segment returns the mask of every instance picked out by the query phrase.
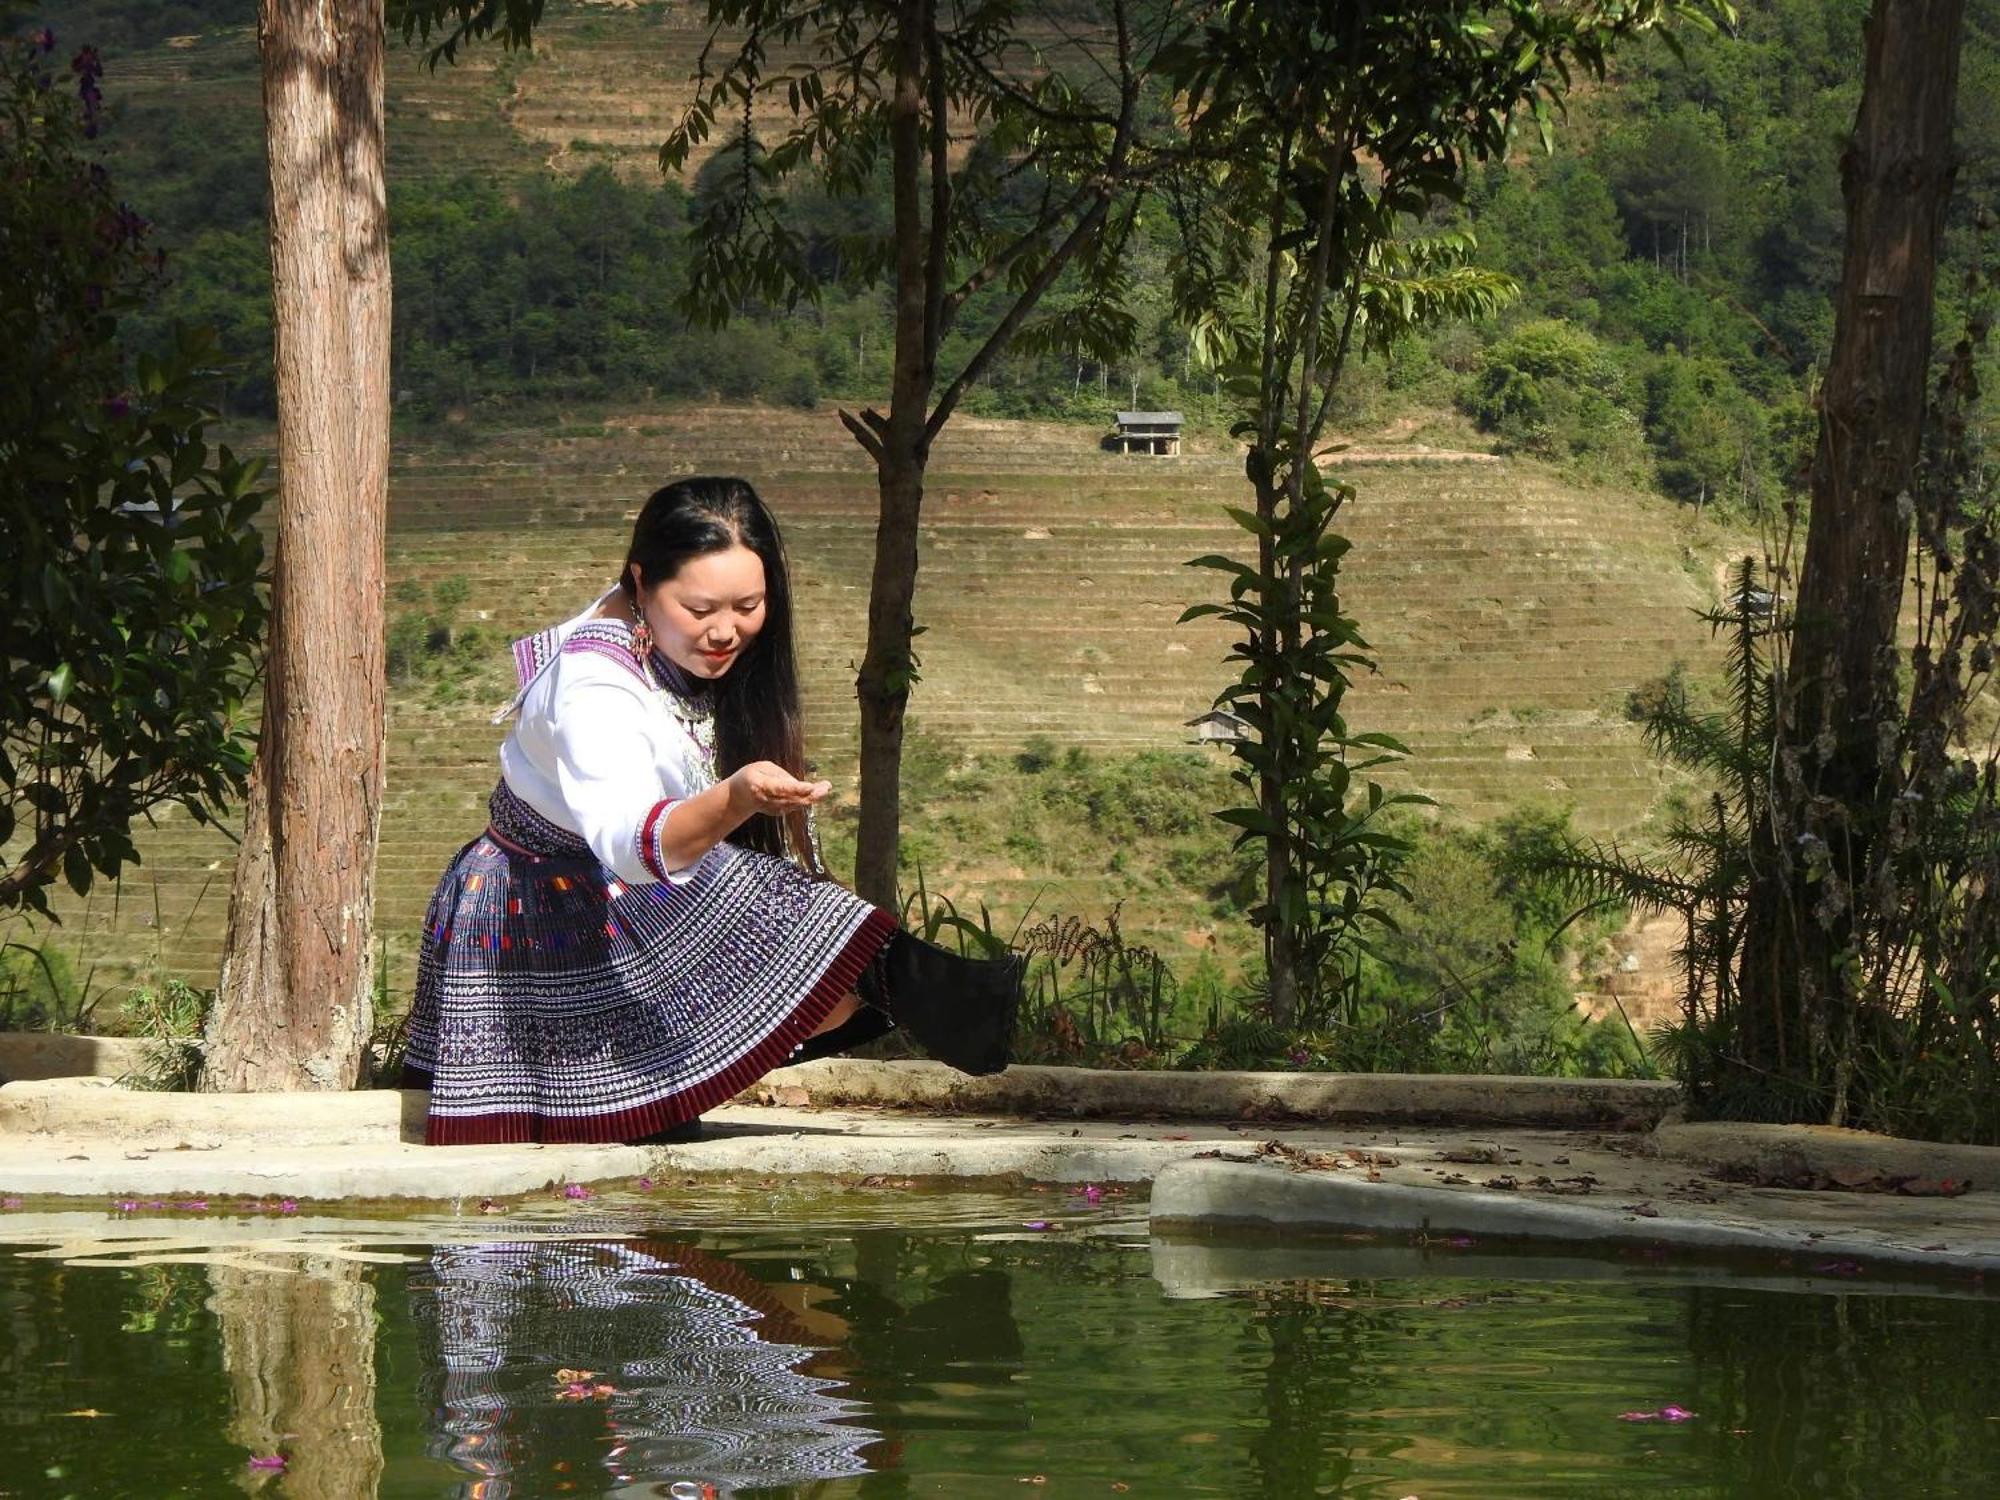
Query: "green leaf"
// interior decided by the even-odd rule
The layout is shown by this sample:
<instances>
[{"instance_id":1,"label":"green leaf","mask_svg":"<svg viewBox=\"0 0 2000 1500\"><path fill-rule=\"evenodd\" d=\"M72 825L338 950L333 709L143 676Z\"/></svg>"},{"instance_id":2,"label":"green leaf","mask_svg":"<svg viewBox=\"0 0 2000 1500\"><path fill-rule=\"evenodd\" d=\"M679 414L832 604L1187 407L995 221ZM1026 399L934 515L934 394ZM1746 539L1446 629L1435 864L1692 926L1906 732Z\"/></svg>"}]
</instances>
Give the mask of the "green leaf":
<instances>
[{"instance_id":1,"label":"green leaf","mask_svg":"<svg viewBox=\"0 0 2000 1500\"><path fill-rule=\"evenodd\" d=\"M59 707L67 699L73 685L74 677L73 668L66 661L49 674L47 681L48 692L52 702Z\"/></svg>"},{"instance_id":2,"label":"green leaf","mask_svg":"<svg viewBox=\"0 0 2000 1500\"><path fill-rule=\"evenodd\" d=\"M80 897L87 896L93 883L93 873L90 862L84 850L76 844L71 844L64 851L62 861L64 877L74 893Z\"/></svg>"},{"instance_id":3,"label":"green leaf","mask_svg":"<svg viewBox=\"0 0 2000 1500\"><path fill-rule=\"evenodd\" d=\"M1215 811L1213 815L1217 820L1243 829L1249 834L1269 837L1276 831L1277 825L1268 813L1260 808L1232 808Z\"/></svg>"}]
</instances>

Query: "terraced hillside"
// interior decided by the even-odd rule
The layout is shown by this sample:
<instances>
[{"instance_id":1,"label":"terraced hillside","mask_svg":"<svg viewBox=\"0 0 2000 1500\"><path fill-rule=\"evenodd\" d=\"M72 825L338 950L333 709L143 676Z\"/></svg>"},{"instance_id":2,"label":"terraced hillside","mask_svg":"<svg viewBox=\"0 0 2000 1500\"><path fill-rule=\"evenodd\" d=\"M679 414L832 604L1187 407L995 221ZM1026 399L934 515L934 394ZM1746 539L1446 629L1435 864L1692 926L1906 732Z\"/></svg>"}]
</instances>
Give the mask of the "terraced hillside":
<instances>
[{"instance_id":1,"label":"terraced hillside","mask_svg":"<svg viewBox=\"0 0 2000 1500\"><path fill-rule=\"evenodd\" d=\"M1712 649L1693 611L1707 599L1713 558L1696 554L1672 508L1636 495L1579 491L1537 469L1493 460L1357 462L1349 597L1383 668L1354 695L1351 721L1404 736L1416 754L1395 780L1434 795L1450 818L1482 819L1529 798L1569 801L1583 827L1627 830L1643 820L1663 785L1622 711L1632 688ZM623 418L567 437L526 430L481 439L474 448L402 445L392 474L391 584L467 580L463 612L495 635L490 675L457 695L406 689L395 696L380 875L381 918L399 969L436 873L455 847L480 828L499 733L486 720L505 689L500 639L574 612L615 574L634 509L659 481L696 471L747 474L779 507L798 579L805 676L815 744L827 775L853 787L852 667L862 647L874 501L872 474L832 414L713 408ZM937 454L924 533L918 608L923 679L912 704L912 729L955 752L1019 750L1032 735L1108 752L1180 745L1224 678L1225 629L1175 621L1216 575L1183 567L1187 557L1241 545L1219 506L1243 498L1236 461L1213 452L1170 461L1101 454L1087 429L969 420L956 422ZM73 914L69 940L88 932L101 979L147 963L212 975L227 901L228 845L215 833L171 820L140 840L147 861L119 898ZM976 850L933 876L1017 914L1043 884L1039 873ZM1047 894L1043 907L1097 913L1124 894L1113 879L1093 877ZM1186 932L1187 921L1134 902L1141 933Z\"/></svg>"},{"instance_id":2,"label":"terraced hillside","mask_svg":"<svg viewBox=\"0 0 2000 1500\"><path fill-rule=\"evenodd\" d=\"M389 169L393 182L541 167L574 175L600 163L631 179L658 180L658 148L690 102L709 34L695 6L677 3L608 4L579 0L552 0L530 51L509 54L496 41L471 45L452 64L426 69L419 49L392 42L387 71ZM168 102L192 112L222 111L256 117L261 106L254 30L243 28L185 37L135 56L115 58L108 83L115 101ZM759 98L752 124L767 140L782 130L790 114L780 99ZM729 136L724 129L695 148L681 174L689 183ZM775 73L801 53L773 45L766 66ZM1061 38L1042 37L1045 47L1060 52Z\"/></svg>"}]
</instances>

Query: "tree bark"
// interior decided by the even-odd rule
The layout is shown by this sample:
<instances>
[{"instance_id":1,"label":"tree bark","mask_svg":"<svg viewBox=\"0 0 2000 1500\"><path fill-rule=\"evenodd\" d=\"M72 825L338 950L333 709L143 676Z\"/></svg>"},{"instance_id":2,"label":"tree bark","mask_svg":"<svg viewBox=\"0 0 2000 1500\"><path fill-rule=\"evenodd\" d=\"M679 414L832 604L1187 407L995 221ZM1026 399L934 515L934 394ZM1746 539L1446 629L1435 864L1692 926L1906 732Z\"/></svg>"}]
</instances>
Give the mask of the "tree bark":
<instances>
[{"instance_id":1,"label":"tree bark","mask_svg":"<svg viewBox=\"0 0 2000 1500\"><path fill-rule=\"evenodd\" d=\"M897 238L894 366L890 409L876 454L880 505L870 597L868 638L857 680L860 736L860 818L857 834L855 891L876 906L896 912L900 814L900 759L911 676L918 528L930 443L925 427L936 376L930 238L947 232L944 222L923 223L922 196L926 26L930 18L926 0L905 0L899 8L900 33L891 119L893 206Z\"/></svg>"},{"instance_id":2,"label":"tree bark","mask_svg":"<svg viewBox=\"0 0 2000 1500\"><path fill-rule=\"evenodd\" d=\"M385 755L384 556L389 414L390 281L385 190L384 93L385 40L382 0L262 0L259 27L269 168L280 485L262 726L217 1003L208 1027L204 1088L217 1091L352 1087L362 1080L371 1021L373 884Z\"/></svg>"},{"instance_id":3,"label":"tree bark","mask_svg":"<svg viewBox=\"0 0 2000 1500\"><path fill-rule=\"evenodd\" d=\"M1788 670L1780 780L1773 793L1795 841L1802 831L1827 838L1839 865L1831 879L1866 868L1868 830L1876 825L1886 753L1877 726L1896 721L1900 705L1898 624L1911 542L1909 490L1919 452L1928 389L1937 252L1956 167L1952 139L1965 0L1875 0L1867 27L1864 87L1855 127L1841 164L1848 230L1831 355L1821 392L1819 436L1810 478L1811 508ZM1827 878L1809 881L1798 849L1781 849L1767 828L1758 864L1766 874L1751 897L1742 974L1745 1057L1756 1068L1783 1071L1806 1065L1813 1007L1840 994L1859 890L1829 903ZM1795 785L1787 786L1787 763L1799 767Z\"/></svg>"}]
</instances>

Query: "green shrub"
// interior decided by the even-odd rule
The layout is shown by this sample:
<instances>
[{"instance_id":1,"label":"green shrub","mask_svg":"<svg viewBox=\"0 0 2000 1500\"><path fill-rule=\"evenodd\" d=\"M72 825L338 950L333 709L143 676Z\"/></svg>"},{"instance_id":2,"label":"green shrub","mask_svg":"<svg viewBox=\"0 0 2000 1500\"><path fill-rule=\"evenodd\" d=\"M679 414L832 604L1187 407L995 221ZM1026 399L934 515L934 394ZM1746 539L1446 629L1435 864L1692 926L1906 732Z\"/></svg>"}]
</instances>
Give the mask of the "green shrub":
<instances>
[{"instance_id":1,"label":"green shrub","mask_svg":"<svg viewBox=\"0 0 2000 1500\"><path fill-rule=\"evenodd\" d=\"M1481 426L1514 448L1559 461L1586 460L1623 468L1637 462L1641 447L1641 425L1628 403L1625 373L1614 354L1585 329L1558 319L1525 323L1488 349L1465 405Z\"/></svg>"},{"instance_id":2,"label":"green shrub","mask_svg":"<svg viewBox=\"0 0 2000 1500\"><path fill-rule=\"evenodd\" d=\"M11 942L0 945L0 1030L78 1031L85 1029L91 1012L69 956L49 943L35 945Z\"/></svg>"}]
</instances>

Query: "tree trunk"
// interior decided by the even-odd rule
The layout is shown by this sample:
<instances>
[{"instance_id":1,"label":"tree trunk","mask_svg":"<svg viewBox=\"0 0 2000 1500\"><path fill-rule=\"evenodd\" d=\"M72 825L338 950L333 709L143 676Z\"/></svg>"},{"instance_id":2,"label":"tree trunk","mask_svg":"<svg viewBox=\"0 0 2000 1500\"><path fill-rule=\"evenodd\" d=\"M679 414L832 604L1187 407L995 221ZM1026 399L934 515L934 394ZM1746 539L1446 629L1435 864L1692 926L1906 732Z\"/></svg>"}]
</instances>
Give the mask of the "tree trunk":
<instances>
[{"instance_id":1,"label":"tree trunk","mask_svg":"<svg viewBox=\"0 0 2000 1500\"><path fill-rule=\"evenodd\" d=\"M1789 691L1781 733L1800 765L1799 787L1774 787L1781 817L1798 821L1791 834L1819 831L1835 848L1838 881L1866 867L1868 830L1876 825L1883 766L1877 725L1895 720L1900 696L1898 624L1911 539L1911 510L1905 498L1917 460L1928 391L1936 256L1956 165L1952 143L1964 0L1875 0L1868 24L1864 86L1856 124L1841 164L1848 233L1811 479L1811 510L1789 664ZM1760 881L1748 915L1743 978L1745 1060L1757 1068L1783 1071L1806 1065L1816 1006L1841 994L1843 957L1853 942L1853 902L1868 895L1855 889L1844 907L1827 900L1827 879L1810 881L1794 850L1780 850L1766 832L1759 866L1792 873Z\"/></svg>"},{"instance_id":2,"label":"tree trunk","mask_svg":"<svg viewBox=\"0 0 2000 1500\"><path fill-rule=\"evenodd\" d=\"M929 235L943 233L948 226L924 223L922 201L926 7L922 0L905 0L899 11L900 34L891 118L893 208L897 238L894 366L890 409L876 454L880 503L865 652L857 680L860 738L860 805L854 889L863 899L896 912L900 814L900 761L905 713L911 684L918 527L929 448L925 429L936 373L934 335L930 313Z\"/></svg>"},{"instance_id":3,"label":"tree trunk","mask_svg":"<svg viewBox=\"0 0 2000 1500\"><path fill-rule=\"evenodd\" d=\"M262 726L217 1003L208 1030L204 1087L215 1091L353 1087L361 1080L371 1022L373 882L384 766L384 538L388 458L390 291L384 169L384 26L381 0L263 0L259 24L269 167L280 487Z\"/></svg>"}]
</instances>

